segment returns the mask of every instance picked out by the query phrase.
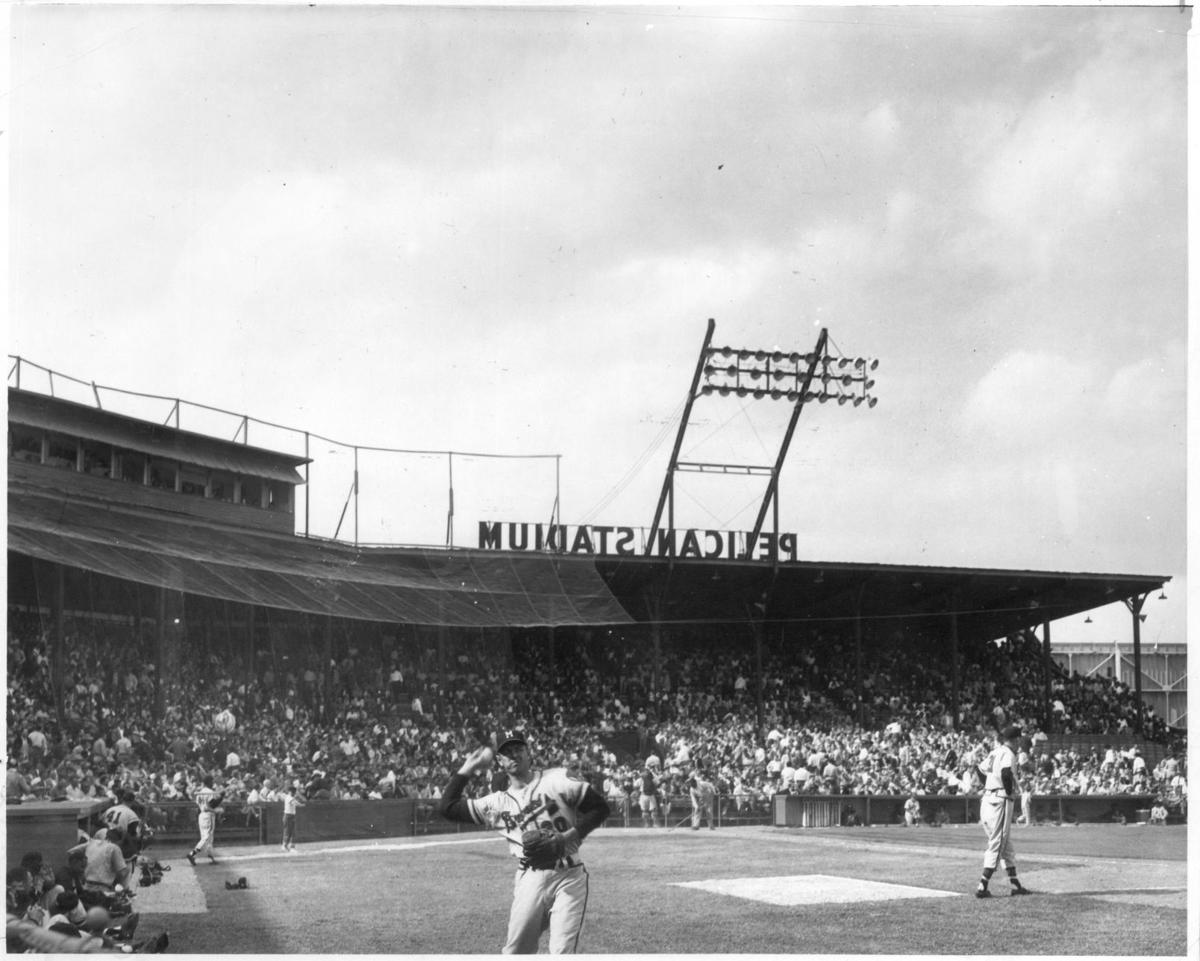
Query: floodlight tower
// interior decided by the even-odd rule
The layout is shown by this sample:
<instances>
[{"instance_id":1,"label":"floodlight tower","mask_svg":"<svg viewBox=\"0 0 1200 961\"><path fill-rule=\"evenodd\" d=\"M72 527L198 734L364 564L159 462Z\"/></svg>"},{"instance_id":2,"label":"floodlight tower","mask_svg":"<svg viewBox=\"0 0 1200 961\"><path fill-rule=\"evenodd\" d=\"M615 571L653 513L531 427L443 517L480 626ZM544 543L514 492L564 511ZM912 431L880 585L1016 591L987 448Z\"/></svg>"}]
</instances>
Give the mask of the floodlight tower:
<instances>
[{"instance_id":1,"label":"floodlight tower","mask_svg":"<svg viewBox=\"0 0 1200 961\"><path fill-rule=\"evenodd\" d=\"M653 550L665 508L668 532L674 529L674 476L677 471L689 471L768 476L768 485L752 531L748 535L747 546L753 545L762 531L768 509L773 509L773 530L777 537L779 532L778 488L780 474L800 415L807 402L876 406L878 399L870 393L875 384L870 374L878 367L878 359L830 355L828 331L822 327L814 349L807 353L711 346L716 321L710 317L646 546L647 554ZM758 465L688 462L678 460L693 404L699 396L712 394L788 401L794 407L774 465Z\"/></svg>"}]
</instances>

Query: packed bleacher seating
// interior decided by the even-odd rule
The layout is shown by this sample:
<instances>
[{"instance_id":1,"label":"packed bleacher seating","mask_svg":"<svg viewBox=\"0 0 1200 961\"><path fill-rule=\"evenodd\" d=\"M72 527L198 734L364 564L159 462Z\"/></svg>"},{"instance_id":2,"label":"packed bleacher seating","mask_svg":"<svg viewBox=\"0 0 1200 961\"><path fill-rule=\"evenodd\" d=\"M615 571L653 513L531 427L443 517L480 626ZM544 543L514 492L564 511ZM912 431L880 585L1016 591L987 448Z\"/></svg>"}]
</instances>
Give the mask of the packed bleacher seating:
<instances>
[{"instance_id":1,"label":"packed bleacher seating","mask_svg":"<svg viewBox=\"0 0 1200 961\"><path fill-rule=\"evenodd\" d=\"M663 640L657 673L653 648L642 636L559 631L552 649L544 632L515 633L503 641L446 633L445 648L415 639L408 643L362 643L352 633L339 638L332 660L324 643L302 635L281 650L243 651L213 644L209 631L199 643L180 644L177 663L159 676L149 642L120 619L70 618L67 645L57 661L49 655L48 628L36 614L9 610L7 799L108 797L130 788L152 813L156 802L182 798L210 772L232 800L268 801L279 785L297 783L310 798L435 797L448 772L482 739L505 727L527 730L543 763L576 766L614 798L628 797L647 758L656 758L666 791L685 795L684 777L702 767L736 808L763 810L776 794L969 794L981 787L972 769L990 747L989 731L999 725L1018 723L1029 738L1020 758L1024 788L1039 794L1154 794L1175 814L1186 815L1186 751L1182 736L1154 718L1137 738L1133 692L1106 679L1051 673L1053 732L1112 737L1109 749L1052 749L1041 726L1043 671L1037 639L1017 637L965 653L958 681L959 724L951 717L952 681L932 639L886 638L863 653L861 699L853 643L815 632L768 639L762 650L761 699L754 653L714 636L675 634Z\"/></svg>"}]
</instances>

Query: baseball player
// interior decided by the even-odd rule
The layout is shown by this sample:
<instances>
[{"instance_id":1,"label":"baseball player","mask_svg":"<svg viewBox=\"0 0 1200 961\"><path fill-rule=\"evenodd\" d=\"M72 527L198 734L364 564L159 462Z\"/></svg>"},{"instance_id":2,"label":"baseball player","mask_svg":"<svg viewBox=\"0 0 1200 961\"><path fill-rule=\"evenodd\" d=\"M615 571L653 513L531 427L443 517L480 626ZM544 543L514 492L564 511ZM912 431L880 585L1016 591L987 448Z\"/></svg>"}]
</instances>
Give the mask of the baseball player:
<instances>
[{"instance_id":1,"label":"baseball player","mask_svg":"<svg viewBox=\"0 0 1200 961\"><path fill-rule=\"evenodd\" d=\"M285 780L281 796L283 804L282 813L282 848L284 852L296 853L295 838L295 831L298 806L306 806L306 802L300 797L298 781L293 781L289 786Z\"/></svg>"},{"instance_id":2,"label":"baseball player","mask_svg":"<svg viewBox=\"0 0 1200 961\"><path fill-rule=\"evenodd\" d=\"M657 781L648 762L639 779L640 785L639 806L644 827L655 827L660 806Z\"/></svg>"},{"instance_id":3,"label":"baseball player","mask_svg":"<svg viewBox=\"0 0 1200 961\"><path fill-rule=\"evenodd\" d=\"M982 875L975 893L976 898L992 897L987 885L999 863L1003 862L1010 881L1012 896L1025 895L1031 893L1018 881L1015 857L1010 835L1014 813L1015 793L1017 789L1014 743L1021 735L1020 727L1010 726L997 733L994 748L979 767L979 771L984 780L980 817L981 823L988 838L988 846L984 856Z\"/></svg>"},{"instance_id":4,"label":"baseball player","mask_svg":"<svg viewBox=\"0 0 1200 961\"><path fill-rule=\"evenodd\" d=\"M495 829L506 838L510 854L518 861L504 954L537 953L541 933L549 931L549 953L575 953L586 908L589 878L579 855L580 841L609 816L609 804L585 781L571 776L562 768L535 770L530 749L523 735L515 732L500 740L495 754L486 746L472 752L449 781L438 804L438 813L451 820L484 825ZM475 799L463 798L463 791L472 775L490 767L494 758L509 780L506 788Z\"/></svg>"},{"instance_id":5,"label":"baseball player","mask_svg":"<svg viewBox=\"0 0 1200 961\"><path fill-rule=\"evenodd\" d=\"M700 830L702 817L706 821L710 830L715 830L715 823L714 812L716 793L715 785L706 779L701 772L695 772L690 775L688 782L689 797L691 804L691 822L692 830L696 831Z\"/></svg>"},{"instance_id":6,"label":"baseball player","mask_svg":"<svg viewBox=\"0 0 1200 961\"><path fill-rule=\"evenodd\" d=\"M216 813L224 798L224 794L216 792L212 775L205 775L201 787L192 795L198 809L198 819L199 839L197 844L186 856L191 865L195 865L196 855L203 851L207 852L211 864L216 862L213 847L216 822Z\"/></svg>"}]
</instances>

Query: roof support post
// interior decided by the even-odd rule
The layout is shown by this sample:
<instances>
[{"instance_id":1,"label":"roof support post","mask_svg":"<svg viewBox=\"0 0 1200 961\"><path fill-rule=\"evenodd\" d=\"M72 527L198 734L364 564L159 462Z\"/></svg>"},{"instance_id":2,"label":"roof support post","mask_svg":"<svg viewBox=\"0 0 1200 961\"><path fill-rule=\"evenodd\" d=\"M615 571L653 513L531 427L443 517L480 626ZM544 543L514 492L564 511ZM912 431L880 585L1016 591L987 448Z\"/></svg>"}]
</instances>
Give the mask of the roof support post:
<instances>
[{"instance_id":1,"label":"roof support post","mask_svg":"<svg viewBox=\"0 0 1200 961\"><path fill-rule=\"evenodd\" d=\"M951 631L951 705L952 729L957 732L960 724L960 709L959 638L957 603L955 609L951 611L950 623Z\"/></svg>"},{"instance_id":2,"label":"roof support post","mask_svg":"<svg viewBox=\"0 0 1200 961\"><path fill-rule=\"evenodd\" d=\"M863 675L862 652L863 629L862 618L862 602L866 587L865 582L860 585L855 604L855 657L856 697L857 707L856 718L859 725L865 727L865 706L863 692Z\"/></svg>"},{"instance_id":3,"label":"roof support post","mask_svg":"<svg viewBox=\"0 0 1200 961\"><path fill-rule=\"evenodd\" d=\"M1042 702L1042 712L1044 729L1046 733L1051 733L1053 728L1053 713L1051 707L1051 667L1052 663L1051 648L1051 628L1049 620L1043 622L1042 656L1041 660L1043 681Z\"/></svg>"},{"instance_id":4,"label":"roof support post","mask_svg":"<svg viewBox=\"0 0 1200 961\"><path fill-rule=\"evenodd\" d=\"M751 628L754 636L755 646L756 702L756 727L761 730L764 720L764 691L765 681L763 669L762 644L762 636L763 630L761 620L751 617Z\"/></svg>"},{"instance_id":5,"label":"roof support post","mask_svg":"<svg viewBox=\"0 0 1200 961\"><path fill-rule=\"evenodd\" d=\"M316 710L316 704L313 705L313 715L320 718L326 723L331 719L329 714L332 697L333 630L332 625L333 618L331 614L327 614L324 619L324 636L323 697L320 712ZM312 695L316 698L315 690Z\"/></svg>"},{"instance_id":6,"label":"roof support post","mask_svg":"<svg viewBox=\"0 0 1200 961\"><path fill-rule=\"evenodd\" d=\"M53 609L54 636L52 654L52 665L54 673L53 692L56 719L61 729L63 728L64 698L64 680L63 657L65 641L65 570L63 564L53 563L55 574ZM88 577L90 589L90 571Z\"/></svg>"},{"instance_id":7,"label":"roof support post","mask_svg":"<svg viewBox=\"0 0 1200 961\"><path fill-rule=\"evenodd\" d=\"M1134 671L1134 681L1136 716L1135 732L1140 735L1144 733L1141 677L1142 677L1140 625L1146 616L1141 613L1145 601L1149 595L1149 592L1127 598L1124 602L1132 616Z\"/></svg>"}]
</instances>

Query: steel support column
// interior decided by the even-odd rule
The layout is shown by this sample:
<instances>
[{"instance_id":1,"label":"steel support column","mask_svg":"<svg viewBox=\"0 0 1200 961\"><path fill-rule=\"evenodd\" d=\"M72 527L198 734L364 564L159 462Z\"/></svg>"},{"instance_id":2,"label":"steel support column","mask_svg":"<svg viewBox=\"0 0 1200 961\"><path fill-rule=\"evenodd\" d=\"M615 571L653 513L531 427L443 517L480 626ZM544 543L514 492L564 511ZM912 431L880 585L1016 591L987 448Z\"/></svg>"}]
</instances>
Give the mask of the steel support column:
<instances>
[{"instance_id":1,"label":"steel support column","mask_svg":"<svg viewBox=\"0 0 1200 961\"><path fill-rule=\"evenodd\" d=\"M952 726L955 731L959 730L960 716L960 695L959 636L957 610L952 610L950 619L951 633L951 704Z\"/></svg>"},{"instance_id":2,"label":"steel support column","mask_svg":"<svg viewBox=\"0 0 1200 961\"><path fill-rule=\"evenodd\" d=\"M1134 682L1136 713L1136 721L1135 730L1140 736L1144 731L1141 676L1142 678L1140 624L1146 616L1141 613L1149 592L1125 599L1124 603L1130 611L1132 616L1134 671Z\"/></svg>"},{"instance_id":3,"label":"steel support column","mask_svg":"<svg viewBox=\"0 0 1200 961\"><path fill-rule=\"evenodd\" d=\"M1049 621L1044 621L1043 626L1042 651L1042 677L1043 681L1042 702L1044 731L1050 734L1053 730L1053 716L1051 708L1051 679L1050 681L1052 659L1051 652L1051 629Z\"/></svg>"}]
</instances>

